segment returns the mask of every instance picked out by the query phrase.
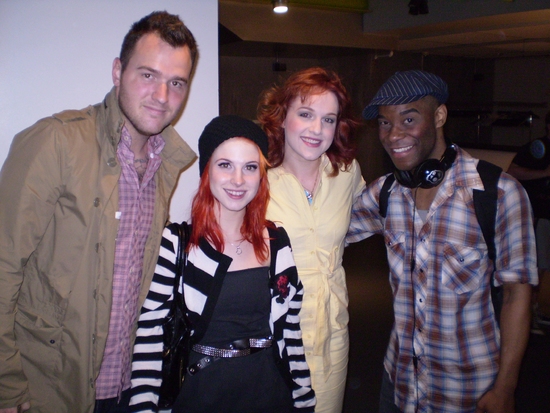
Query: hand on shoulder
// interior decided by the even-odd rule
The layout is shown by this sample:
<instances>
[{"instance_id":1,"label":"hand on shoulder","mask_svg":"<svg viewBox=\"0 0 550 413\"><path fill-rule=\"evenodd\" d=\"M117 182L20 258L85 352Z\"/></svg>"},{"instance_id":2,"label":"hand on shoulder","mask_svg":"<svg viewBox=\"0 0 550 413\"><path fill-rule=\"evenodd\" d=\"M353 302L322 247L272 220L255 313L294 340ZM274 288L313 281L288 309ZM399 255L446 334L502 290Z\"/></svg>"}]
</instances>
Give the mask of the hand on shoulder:
<instances>
[{"instance_id":1,"label":"hand on shoulder","mask_svg":"<svg viewBox=\"0 0 550 413\"><path fill-rule=\"evenodd\" d=\"M16 407L1 409L0 408L0 413L21 413L26 411L30 409L30 402L26 402Z\"/></svg>"}]
</instances>

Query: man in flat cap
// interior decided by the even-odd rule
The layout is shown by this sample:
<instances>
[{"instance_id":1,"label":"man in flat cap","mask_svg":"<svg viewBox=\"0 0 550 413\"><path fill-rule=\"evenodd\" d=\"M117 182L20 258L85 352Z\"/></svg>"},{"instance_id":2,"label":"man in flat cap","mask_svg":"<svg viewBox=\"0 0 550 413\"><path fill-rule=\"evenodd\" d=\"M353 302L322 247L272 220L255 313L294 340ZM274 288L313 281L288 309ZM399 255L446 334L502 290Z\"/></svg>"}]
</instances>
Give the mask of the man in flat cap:
<instances>
[{"instance_id":1,"label":"man in flat cap","mask_svg":"<svg viewBox=\"0 0 550 413\"><path fill-rule=\"evenodd\" d=\"M374 234L383 234L386 245L394 303L395 320L384 362L385 369L380 400L380 412L513 412L515 390L521 362L528 341L531 288L538 282L531 208L526 193L515 179L497 169L494 180L496 224L490 227L494 229L495 259L489 259L489 244L484 237L473 193L491 187L478 169L478 161L445 138L443 129L447 116L448 87L437 75L417 70L396 73L386 81L363 112L365 119L378 119L380 141L392 160L395 171L371 183L354 204L347 242L356 242ZM491 299L491 283L502 288L502 306L499 317Z\"/></svg>"}]
</instances>

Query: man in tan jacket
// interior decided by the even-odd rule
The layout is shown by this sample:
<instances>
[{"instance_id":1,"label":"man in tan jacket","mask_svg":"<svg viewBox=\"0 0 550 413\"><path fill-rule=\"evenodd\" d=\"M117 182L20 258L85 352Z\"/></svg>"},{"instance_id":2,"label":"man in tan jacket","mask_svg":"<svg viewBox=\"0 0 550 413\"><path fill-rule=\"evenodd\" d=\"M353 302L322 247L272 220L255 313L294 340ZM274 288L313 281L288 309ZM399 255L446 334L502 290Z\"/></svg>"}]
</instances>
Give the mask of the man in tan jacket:
<instances>
[{"instance_id":1,"label":"man in tan jacket","mask_svg":"<svg viewBox=\"0 0 550 413\"><path fill-rule=\"evenodd\" d=\"M41 120L16 136L0 174L0 378L0 413L30 412L35 413L105 413L124 412L127 407L131 357L137 315L148 291L157 257L163 228L168 216L169 199L181 171L193 162L195 155L170 124L181 113L198 50L193 35L178 17L164 12L154 12L134 24L124 40L119 57L114 60L112 71L114 86L103 102L78 111L65 111Z\"/></svg>"}]
</instances>

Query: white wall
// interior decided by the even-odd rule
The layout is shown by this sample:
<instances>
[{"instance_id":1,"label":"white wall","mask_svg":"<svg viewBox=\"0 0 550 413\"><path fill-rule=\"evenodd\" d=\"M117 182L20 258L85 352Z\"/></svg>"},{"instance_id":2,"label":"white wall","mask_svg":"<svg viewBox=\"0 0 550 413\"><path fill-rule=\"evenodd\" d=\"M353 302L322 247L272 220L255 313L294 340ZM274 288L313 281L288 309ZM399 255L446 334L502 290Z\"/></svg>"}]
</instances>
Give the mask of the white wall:
<instances>
[{"instance_id":1,"label":"white wall","mask_svg":"<svg viewBox=\"0 0 550 413\"><path fill-rule=\"evenodd\" d=\"M179 15L195 36L199 49L199 59L185 111L175 126L182 137L197 151L198 138L204 127L218 112L218 0L0 0L0 164L4 162L13 136L39 119L65 109L79 109L101 101L112 86L111 67L114 58L118 56L123 38L133 22L155 10L163 10ZM198 184L198 161L181 176L171 207L171 220L178 221L188 218L190 202Z\"/></svg>"}]
</instances>

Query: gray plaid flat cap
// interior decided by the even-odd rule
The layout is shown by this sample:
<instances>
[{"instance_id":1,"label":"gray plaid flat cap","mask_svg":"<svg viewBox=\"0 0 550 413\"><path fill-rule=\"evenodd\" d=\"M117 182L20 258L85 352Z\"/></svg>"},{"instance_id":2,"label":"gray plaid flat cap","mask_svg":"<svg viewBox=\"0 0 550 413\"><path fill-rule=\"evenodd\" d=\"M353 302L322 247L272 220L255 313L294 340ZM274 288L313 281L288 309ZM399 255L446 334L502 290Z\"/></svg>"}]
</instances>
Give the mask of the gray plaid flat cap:
<instances>
[{"instance_id":1,"label":"gray plaid flat cap","mask_svg":"<svg viewBox=\"0 0 550 413\"><path fill-rule=\"evenodd\" d=\"M433 96L442 104L446 102L448 98L448 86L441 78L431 73L419 70L409 70L411 71L397 72L392 76L383 84L369 104L363 111L363 117L368 120L378 117L378 106L399 105L416 101L426 96Z\"/></svg>"}]
</instances>

